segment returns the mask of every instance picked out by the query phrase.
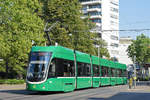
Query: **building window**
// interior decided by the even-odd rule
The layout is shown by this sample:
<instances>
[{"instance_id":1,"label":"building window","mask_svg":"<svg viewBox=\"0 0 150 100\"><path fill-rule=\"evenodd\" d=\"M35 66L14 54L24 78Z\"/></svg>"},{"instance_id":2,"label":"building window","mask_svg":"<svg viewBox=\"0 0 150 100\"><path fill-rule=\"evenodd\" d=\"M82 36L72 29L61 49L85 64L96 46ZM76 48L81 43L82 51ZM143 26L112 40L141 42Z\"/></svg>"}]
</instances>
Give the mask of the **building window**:
<instances>
[{"instance_id":1,"label":"building window","mask_svg":"<svg viewBox=\"0 0 150 100\"><path fill-rule=\"evenodd\" d=\"M115 50L111 50L111 53L114 54L118 55L119 53L119 51Z\"/></svg>"},{"instance_id":2,"label":"building window","mask_svg":"<svg viewBox=\"0 0 150 100\"><path fill-rule=\"evenodd\" d=\"M112 1L110 3L116 6L120 5L117 3L119 2Z\"/></svg>"},{"instance_id":3,"label":"building window","mask_svg":"<svg viewBox=\"0 0 150 100\"><path fill-rule=\"evenodd\" d=\"M114 40L118 40L118 37L113 35L111 35L111 39Z\"/></svg>"},{"instance_id":4,"label":"building window","mask_svg":"<svg viewBox=\"0 0 150 100\"><path fill-rule=\"evenodd\" d=\"M118 19L118 16L113 14L111 14L110 17L114 19Z\"/></svg>"},{"instance_id":5,"label":"building window","mask_svg":"<svg viewBox=\"0 0 150 100\"><path fill-rule=\"evenodd\" d=\"M89 12L89 15L92 16L97 15L101 15L101 12L97 12L96 11L92 12Z\"/></svg>"},{"instance_id":6,"label":"building window","mask_svg":"<svg viewBox=\"0 0 150 100\"><path fill-rule=\"evenodd\" d=\"M92 22L97 23L101 23L101 19L92 19L91 18Z\"/></svg>"},{"instance_id":7,"label":"building window","mask_svg":"<svg viewBox=\"0 0 150 100\"><path fill-rule=\"evenodd\" d=\"M96 1L100 1L98 0L78 0L81 2L85 2Z\"/></svg>"},{"instance_id":8,"label":"building window","mask_svg":"<svg viewBox=\"0 0 150 100\"><path fill-rule=\"evenodd\" d=\"M120 11L116 8L111 7L111 11L118 13Z\"/></svg>"},{"instance_id":9,"label":"building window","mask_svg":"<svg viewBox=\"0 0 150 100\"><path fill-rule=\"evenodd\" d=\"M93 5L89 5L89 9L97 8L101 8L101 4L97 4Z\"/></svg>"},{"instance_id":10,"label":"building window","mask_svg":"<svg viewBox=\"0 0 150 100\"><path fill-rule=\"evenodd\" d=\"M111 46L116 47L120 46L116 43L112 43Z\"/></svg>"},{"instance_id":11,"label":"building window","mask_svg":"<svg viewBox=\"0 0 150 100\"><path fill-rule=\"evenodd\" d=\"M97 33L99 38L102 38L102 34L101 33Z\"/></svg>"},{"instance_id":12,"label":"building window","mask_svg":"<svg viewBox=\"0 0 150 100\"><path fill-rule=\"evenodd\" d=\"M112 21L110 21L111 25L118 25L118 22Z\"/></svg>"}]
</instances>

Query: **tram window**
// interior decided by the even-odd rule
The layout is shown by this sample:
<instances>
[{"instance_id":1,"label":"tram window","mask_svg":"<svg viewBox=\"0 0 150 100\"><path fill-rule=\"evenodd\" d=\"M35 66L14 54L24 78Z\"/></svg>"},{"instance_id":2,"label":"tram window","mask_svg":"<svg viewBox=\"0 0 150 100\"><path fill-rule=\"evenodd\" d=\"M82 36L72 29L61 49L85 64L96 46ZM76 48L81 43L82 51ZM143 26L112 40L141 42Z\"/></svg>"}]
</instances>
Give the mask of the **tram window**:
<instances>
[{"instance_id":1,"label":"tram window","mask_svg":"<svg viewBox=\"0 0 150 100\"><path fill-rule=\"evenodd\" d=\"M64 60L64 64L63 62L64 68L64 77L68 77L75 76L75 71L74 62L72 61Z\"/></svg>"},{"instance_id":2,"label":"tram window","mask_svg":"<svg viewBox=\"0 0 150 100\"><path fill-rule=\"evenodd\" d=\"M55 60L52 60L50 64L48 74L48 78L56 76L55 75Z\"/></svg>"},{"instance_id":3,"label":"tram window","mask_svg":"<svg viewBox=\"0 0 150 100\"><path fill-rule=\"evenodd\" d=\"M105 77L108 77L108 67L105 67L105 71L106 71Z\"/></svg>"},{"instance_id":4,"label":"tram window","mask_svg":"<svg viewBox=\"0 0 150 100\"><path fill-rule=\"evenodd\" d=\"M116 69L116 77L118 77L118 69Z\"/></svg>"},{"instance_id":5,"label":"tram window","mask_svg":"<svg viewBox=\"0 0 150 100\"><path fill-rule=\"evenodd\" d=\"M56 76L61 77L65 76L64 75L63 72L64 74L64 70L63 59L59 59L57 58L55 59L56 63Z\"/></svg>"},{"instance_id":6,"label":"tram window","mask_svg":"<svg viewBox=\"0 0 150 100\"><path fill-rule=\"evenodd\" d=\"M78 62L77 64L78 68L78 76L91 76L91 68L90 64Z\"/></svg>"},{"instance_id":7,"label":"tram window","mask_svg":"<svg viewBox=\"0 0 150 100\"><path fill-rule=\"evenodd\" d=\"M74 61L73 61L62 59L55 58L51 63L49 70L49 74L55 74L52 76L56 75L54 76L61 77L70 77L75 76L75 72ZM55 67L52 67L53 66Z\"/></svg>"},{"instance_id":8,"label":"tram window","mask_svg":"<svg viewBox=\"0 0 150 100\"><path fill-rule=\"evenodd\" d=\"M119 69L119 77L122 77L122 71L123 70Z\"/></svg>"},{"instance_id":9,"label":"tram window","mask_svg":"<svg viewBox=\"0 0 150 100\"><path fill-rule=\"evenodd\" d=\"M125 71L123 69L122 71L122 77L126 76L125 75Z\"/></svg>"},{"instance_id":10,"label":"tram window","mask_svg":"<svg viewBox=\"0 0 150 100\"><path fill-rule=\"evenodd\" d=\"M120 69L116 69L117 73L117 77L120 77Z\"/></svg>"},{"instance_id":11,"label":"tram window","mask_svg":"<svg viewBox=\"0 0 150 100\"><path fill-rule=\"evenodd\" d=\"M108 68L108 77L109 77L113 76L111 74L111 68Z\"/></svg>"},{"instance_id":12,"label":"tram window","mask_svg":"<svg viewBox=\"0 0 150 100\"><path fill-rule=\"evenodd\" d=\"M115 77L116 75L116 73L115 68L114 70L112 67L111 72L112 77Z\"/></svg>"},{"instance_id":13,"label":"tram window","mask_svg":"<svg viewBox=\"0 0 150 100\"><path fill-rule=\"evenodd\" d=\"M117 69L114 69L115 77L117 77Z\"/></svg>"},{"instance_id":14,"label":"tram window","mask_svg":"<svg viewBox=\"0 0 150 100\"><path fill-rule=\"evenodd\" d=\"M127 75L128 75L126 70L123 70L123 74L124 72L123 77L127 77Z\"/></svg>"},{"instance_id":15,"label":"tram window","mask_svg":"<svg viewBox=\"0 0 150 100\"><path fill-rule=\"evenodd\" d=\"M84 64L78 62L77 64L78 68L78 76L83 76L83 70Z\"/></svg>"},{"instance_id":16,"label":"tram window","mask_svg":"<svg viewBox=\"0 0 150 100\"><path fill-rule=\"evenodd\" d=\"M108 75L108 68L103 66L102 67L102 77L107 77Z\"/></svg>"},{"instance_id":17,"label":"tram window","mask_svg":"<svg viewBox=\"0 0 150 100\"><path fill-rule=\"evenodd\" d=\"M102 69L101 68L102 73L102 77L106 76L105 75L105 71L103 66L101 67Z\"/></svg>"},{"instance_id":18,"label":"tram window","mask_svg":"<svg viewBox=\"0 0 150 100\"><path fill-rule=\"evenodd\" d=\"M113 68L110 69L111 77L114 77Z\"/></svg>"},{"instance_id":19,"label":"tram window","mask_svg":"<svg viewBox=\"0 0 150 100\"><path fill-rule=\"evenodd\" d=\"M125 69L125 77L129 76L128 75L128 73Z\"/></svg>"},{"instance_id":20,"label":"tram window","mask_svg":"<svg viewBox=\"0 0 150 100\"><path fill-rule=\"evenodd\" d=\"M93 65L93 76L97 77L97 75L98 77L100 73L99 72L99 66L97 65Z\"/></svg>"},{"instance_id":21,"label":"tram window","mask_svg":"<svg viewBox=\"0 0 150 100\"><path fill-rule=\"evenodd\" d=\"M91 68L90 64L85 64L85 70L86 68L85 73L86 71L86 76L91 76Z\"/></svg>"},{"instance_id":22,"label":"tram window","mask_svg":"<svg viewBox=\"0 0 150 100\"><path fill-rule=\"evenodd\" d=\"M124 74L124 70L121 70L122 72L121 76L124 77L125 73Z\"/></svg>"},{"instance_id":23,"label":"tram window","mask_svg":"<svg viewBox=\"0 0 150 100\"><path fill-rule=\"evenodd\" d=\"M119 73L119 77L122 77L122 69L120 69Z\"/></svg>"}]
</instances>

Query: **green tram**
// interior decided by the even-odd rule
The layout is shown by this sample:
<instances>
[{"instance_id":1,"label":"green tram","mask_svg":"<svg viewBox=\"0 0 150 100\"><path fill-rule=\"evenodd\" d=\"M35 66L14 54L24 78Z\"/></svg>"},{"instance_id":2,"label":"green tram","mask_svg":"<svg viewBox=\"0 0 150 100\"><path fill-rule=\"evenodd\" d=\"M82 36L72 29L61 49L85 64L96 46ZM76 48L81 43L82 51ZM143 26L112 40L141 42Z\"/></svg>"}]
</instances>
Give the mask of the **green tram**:
<instances>
[{"instance_id":1,"label":"green tram","mask_svg":"<svg viewBox=\"0 0 150 100\"><path fill-rule=\"evenodd\" d=\"M29 66L27 72L26 83L26 88L27 90L36 91L62 91L66 92L75 90L76 89L86 88L93 87L108 86L106 85L112 86L121 84L125 84L127 83L126 72L126 65L100 58L88 54L73 50L60 46L48 46L50 47L33 46L31 50L29 61Z\"/></svg>"}]
</instances>

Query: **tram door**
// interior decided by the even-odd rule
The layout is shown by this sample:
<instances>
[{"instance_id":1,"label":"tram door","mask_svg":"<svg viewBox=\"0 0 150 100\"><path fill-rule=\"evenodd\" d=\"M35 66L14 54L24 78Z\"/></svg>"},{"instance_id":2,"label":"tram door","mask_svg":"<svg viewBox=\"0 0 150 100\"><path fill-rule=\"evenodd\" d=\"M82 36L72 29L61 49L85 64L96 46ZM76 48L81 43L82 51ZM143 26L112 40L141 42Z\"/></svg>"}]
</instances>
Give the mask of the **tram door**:
<instances>
[{"instance_id":1,"label":"tram door","mask_svg":"<svg viewBox=\"0 0 150 100\"><path fill-rule=\"evenodd\" d=\"M78 89L81 88L85 88L93 86L92 85L91 69L91 64L89 63L77 62L77 81L76 79L77 83L77 87Z\"/></svg>"},{"instance_id":2,"label":"tram door","mask_svg":"<svg viewBox=\"0 0 150 100\"><path fill-rule=\"evenodd\" d=\"M69 60L65 59L57 59L56 64L57 65L56 70L57 77L61 78L62 82L62 85L64 89L64 91L71 91L75 89L75 84L74 86L75 82L75 72L74 61Z\"/></svg>"}]
</instances>

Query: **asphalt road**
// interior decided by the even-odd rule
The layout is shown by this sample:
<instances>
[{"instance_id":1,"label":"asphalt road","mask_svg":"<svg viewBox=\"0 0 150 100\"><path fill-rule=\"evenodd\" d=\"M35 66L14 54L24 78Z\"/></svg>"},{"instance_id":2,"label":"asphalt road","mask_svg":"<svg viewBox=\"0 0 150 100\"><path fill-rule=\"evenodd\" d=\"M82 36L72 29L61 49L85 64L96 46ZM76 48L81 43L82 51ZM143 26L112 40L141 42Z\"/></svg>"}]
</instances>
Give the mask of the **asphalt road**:
<instances>
[{"instance_id":1,"label":"asphalt road","mask_svg":"<svg viewBox=\"0 0 150 100\"><path fill-rule=\"evenodd\" d=\"M107 87L94 88L78 90L72 92L66 93L42 93L27 91L23 89L15 90L14 89L10 90L0 90L0 100L150 100L150 87L148 86L139 86L135 88L137 89L128 89L128 86L124 85L124 86L123 85L119 86Z\"/></svg>"}]
</instances>

